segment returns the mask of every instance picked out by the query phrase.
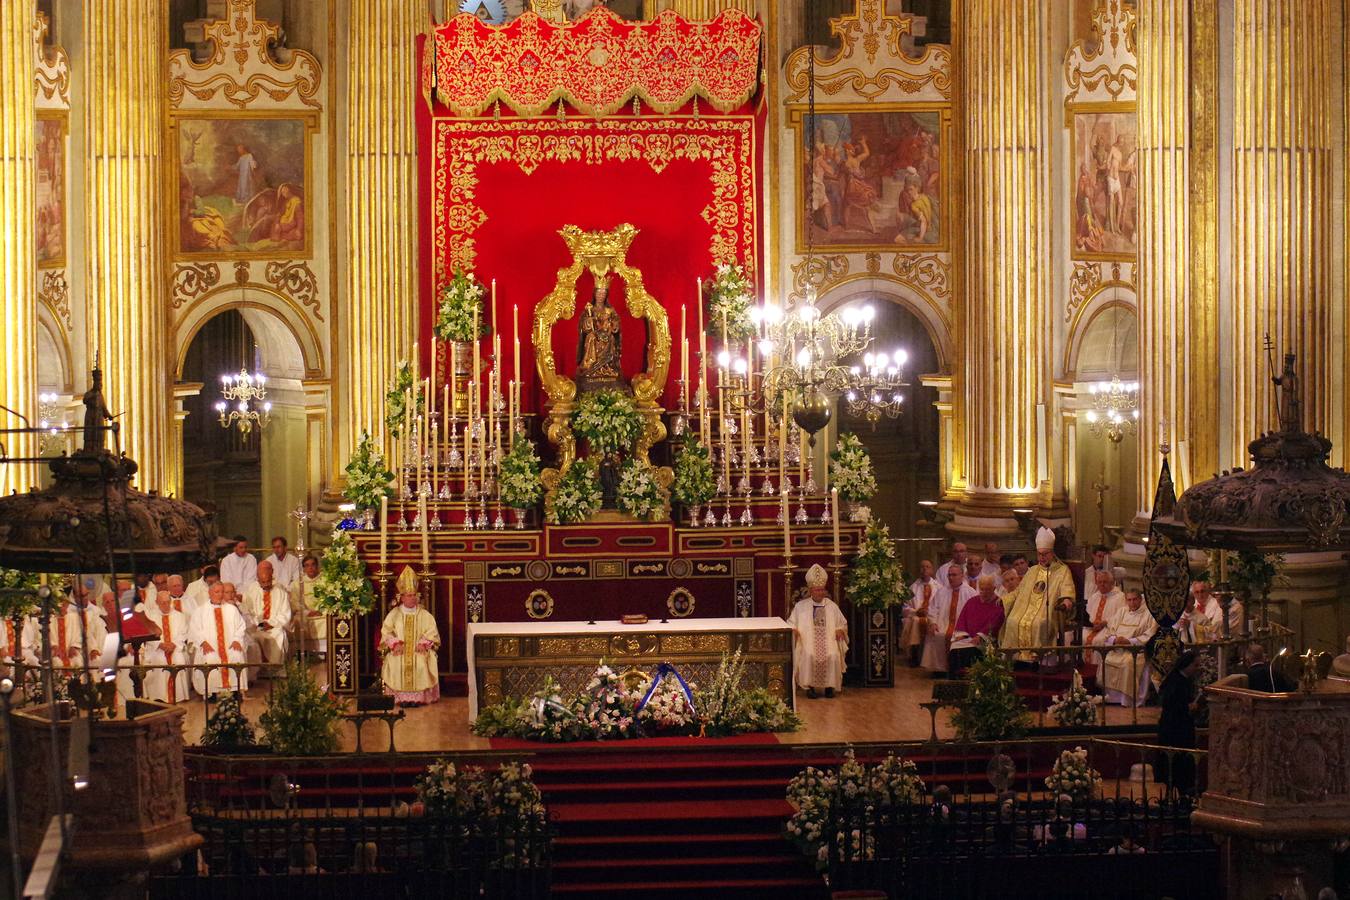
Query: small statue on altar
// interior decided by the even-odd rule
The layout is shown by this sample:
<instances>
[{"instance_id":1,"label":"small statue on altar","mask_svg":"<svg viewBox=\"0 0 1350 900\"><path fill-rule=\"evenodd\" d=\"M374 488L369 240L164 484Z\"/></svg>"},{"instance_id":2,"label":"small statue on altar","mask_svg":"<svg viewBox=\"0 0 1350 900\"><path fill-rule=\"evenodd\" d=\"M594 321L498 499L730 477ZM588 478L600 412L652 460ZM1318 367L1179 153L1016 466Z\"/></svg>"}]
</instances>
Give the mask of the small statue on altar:
<instances>
[{"instance_id":1,"label":"small statue on altar","mask_svg":"<svg viewBox=\"0 0 1350 900\"><path fill-rule=\"evenodd\" d=\"M113 421L114 417L107 408L103 394L102 373L96 364L91 373L91 386L83 396L83 404L85 408L83 427L83 451L90 454L95 454L105 449L106 433L105 423Z\"/></svg>"},{"instance_id":2,"label":"small statue on altar","mask_svg":"<svg viewBox=\"0 0 1350 900\"><path fill-rule=\"evenodd\" d=\"M1279 376L1273 376L1271 380L1280 389L1277 404L1277 411L1280 420L1281 430L1286 433L1292 433L1302 430L1302 411L1299 380L1295 367L1296 355L1288 352L1284 359L1283 373Z\"/></svg>"},{"instance_id":3,"label":"small statue on altar","mask_svg":"<svg viewBox=\"0 0 1350 900\"><path fill-rule=\"evenodd\" d=\"M380 645L383 656L381 675L385 692L393 695L398 706L419 706L439 700L439 677L437 653L441 640L435 618L421 605L418 582L411 567L405 566L397 581L398 603L386 616L381 628Z\"/></svg>"},{"instance_id":4,"label":"small statue on altar","mask_svg":"<svg viewBox=\"0 0 1350 900\"><path fill-rule=\"evenodd\" d=\"M818 690L823 690L825 698L831 698L841 689L848 643L847 621L837 605L827 592L828 574L819 564L813 564L805 575L809 595L796 603L788 620L794 632L794 668L796 685L806 690L808 697L815 699Z\"/></svg>"},{"instance_id":5,"label":"small statue on altar","mask_svg":"<svg viewBox=\"0 0 1350 900\"><path fill-rule=\"evenodd\" d=\"M578 382L592 384L621 382L622 378L620 365L621 349L621 321L618 313L608 302L609 288L606 277L597 277L592 301L586 305L580 316L577 367Z\"/></svg>"}]
</instances>

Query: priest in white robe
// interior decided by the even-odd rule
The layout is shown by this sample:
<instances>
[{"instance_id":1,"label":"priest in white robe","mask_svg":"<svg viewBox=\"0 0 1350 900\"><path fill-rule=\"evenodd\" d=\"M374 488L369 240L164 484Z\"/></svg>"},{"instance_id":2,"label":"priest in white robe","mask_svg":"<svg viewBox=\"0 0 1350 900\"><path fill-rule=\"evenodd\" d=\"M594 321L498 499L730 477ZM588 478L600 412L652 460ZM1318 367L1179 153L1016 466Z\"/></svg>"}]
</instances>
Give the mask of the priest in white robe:
<instances>
[{"instance_id":1,"label":"priest in white robe","mask_svg":"<svg viewBox=\"0 0 1350 900\"><path fill-rule=\"evenodd\" d=\"M1183 641L1189 644L1213 642L1224 639L1224 614L1222 606L1212 593L1210 585L1203 581L1194 581L1191 586L1191 601L1173 626ZM1230 603L1227 619L1229 637L1238 638L1242 633L1244 611L1241 603L1235 600Z\"/></svg>"},{"instance_id":2,"label":"priest in white robe","mask_svg":"<svg viewBox=\"0 0 1350 900\"><path fill-rule=\"evenodd\" d=\"M257 559L249 552L247 539L242 536L235 536L233 550L221 560L219 567L221 580L235 585L236 589L241 591L256 580Z\"/></svg>"},{"instance_id":3,"label":"priest in white robe","mask_svg":"<svg viewBox=\"0 0 1350 900\"><path fill-rule=\"evenodd\" d=\"M174 606L170 590L157 593L155 608L144 610L145 616L161 630L159 639L142 645L140 653L141 662L146 666L167 665L181 665L187 663L186 646L188 638L188 618ZM151 669L146 672L143 681L143 692L148 699L175 704L189 698L189 682L187 670L180 670L170 677L168 669Z\"/></svg>"},{"instance_id":4,"label":"priest in white robe","mask_svg":"<svg viewBox=\"0 0 1350 900\"><path fill-rule=\"evenodd\" d=\"M292 608L294 616L302 616L305 629L306 651L326 652L327 628L327 617L314 609L314 586L319 577L320 567L318 558L312 554L307 553L301 563L301 573L297 591L293 598ZM301 607L300 600L303 600L303 611Z\"/></svg>"},{"instance_id":5,"label":"priest in white robe","mask_svg":"<svg viewBox=\"0 0 1350 900\"><path fill-rule=\"evenodd\" d=\"M968 547L960 541L952 543L950 559L939 566L935 576L940 585L947 585L947 571L954 567L964 572L968 554Z\"/></svg>"},{"instance_id":6,"label":"priest in white robe","mask_svg":"<svg viewBox=\"0 0 1350 900\"><path fill-rule=\"evenodd\" d=\"M947 583L938 591L929 617L930 623L925 640L921 663L922 667L932 673L943 674L949 671L949 651L952 638L956 630L956 623L966 603L978 594L977 590L967 585L962 568L952 567L947 571Z\"/></svg>"},{"instance_id":7,"label":"priest in white robe","mask_svg":"<svg viewBox=\"0 0 1350 900\"><path fill-rule=\"evenodd\" d=\"M173 610L182 614L188 619L195 610L192 600L187 596L186 585L181 575L172 575L167 578L164 591L160 592L166 595Z\"/></svg>"},{"instance_id":8,"label":"priest in white robe","mask_svg":"<svg viewBox=\"0 0 1350 900\"><path fill-rule=\"evenodd\" d=\"M234 605L226 602L226 586L224 582L218 582L210 588L208 604L195 611L188 627L188 639L196 648L195 662L199 664L230 663L246 662L245 652L247 629L243 615ZM247 690L247 670L220 668L194 671L193 687L202 695Z\"/></svg>"},{"instance_id":9,"label":"priest in white robe","mask_svg":"<svg viewBox=\"0 0 1350 900\"><path fill-rule=\"evenodd\" d=\"M292 617L289 595L285 588L275 583L273 566L265 559L257 566L257 580L244 589L242 596L242 607L252 621L252 636L257 647L259 661L271 664L284 664L289 647L288 632ZM252 677L258 677L255 671L250 673Z\"/></svg>"},{"instance_id":10,"label":"priest in white robe","mask_svg":"<svg viewBox=\"0 0 1350 900\"><path fill-rule=\"evenodd\" d=\"M1090 645L1101 646L1106 636L1106 629L1117 611L1125 606L1125 594L1117 585L1114 573L1110 571L1096 570L1094 577L1093 588L1086 599L1086 608L1088 623L1082 628L1081 643L1086 646ZM1102 664L1098 654L1087 654L1098 667Z\"/></svg>"},{"instance_id":11,"label":"priest in white robe","mask_svg":"<svg viewBox=\"0 0 1350 900\"><path fill-rule=\"evenodd\" d=\"M48 626L52 659L55 665L78 667L84 665L82 642L81 614L63 594L59 599L57 608L53 610ZM24 661L31 666L40 665L43 648L42 631L39 616L31 615L25 622L21 637ZM89 645L92 651L94 647L92 638Z\"/></svg>"},{"instance_id":12,"label":"priest in white robe","mask_svg":"<svg viewBox=\"0 0 1350 900\"><path fill-rule=\"evenodd\" d=\"M1145 605L1139 591L1131 590L1125 593L1125 605L1116 612L1107 626L1102 644L1107 649L1099 678L1105 690L1107 702L1127 706L1136 706L1145 699L1149 682L1149 668L1146 653L1118 649L1126 645L1140 647L1147 643L1157 629L1157 623Z\"/></svg>"},{"instance_id":13,"label":"priest in white robe","mask_svg":"<svg viewBox=\"0 0 1350 900\"><path fill-rule=\"evenodd\" d=\"M197 609L209 604L209 591L211 586L221 580L218 566L206 566L201 571L201 577L188 584L184 594L184 614L188 616L189 622Z\"/></svg>"},{"instance_id":14,"label":"priest in white robe","mask_svg":"<svg viewBox=\"0 0 1350 900\"><path fill-rule=\"evenodd\" d=\"M299 558L289 552L286 538L282 536L276 536L271 543L273 553L266 557L264 561L272 563L275 582L293 596L296 591L301 574L301 562Z\"/></svg>"},{"instance_id":15,"label":"priest in white robe","mask_svg":"<svg viewBox=\"0 0 1350 900\"><path fill-rule=\"evenodd\" d=\"M380 648L384 655L381 673L385 693L393 695L399 706L418 706L439 700L439 672L437 656L441 638L433 615L421 605L417 580L411 568L405 566L397 581L399 604L388 613L381 627Z\"/></svg>"},{"instance_id":16,"label":"priest in white robe","mask_svg":"<svg viewBox=\"0 0 1350 900\"><path fill-rule=\"evenodd\" d=\"M819 564L812 564L805 577L809 595L796 603L788 620L794 631L794 679L797 685L807 691L808 697L815 698L817 690L822 690L827 698L832 698L842 687L842 680L846 665L846 653L848 645L847 622L839 608L827 592L828 574Z\"/></svg>"},{"instance_id":17,"label":"priest in white robe","mask_svg":"<svg viewBox=\"0 0 1350 900\"><path fill-rule=\"evenodd\" d=\"M902 607L902 627L900 641L900 646L910 665L917 665L917 657L924 642L929 624L929 614L937 594L941 587L935 576L933 563L926 559L921 561L919 578L910 585L910 597Z\"/></svg>"}]
</instances>

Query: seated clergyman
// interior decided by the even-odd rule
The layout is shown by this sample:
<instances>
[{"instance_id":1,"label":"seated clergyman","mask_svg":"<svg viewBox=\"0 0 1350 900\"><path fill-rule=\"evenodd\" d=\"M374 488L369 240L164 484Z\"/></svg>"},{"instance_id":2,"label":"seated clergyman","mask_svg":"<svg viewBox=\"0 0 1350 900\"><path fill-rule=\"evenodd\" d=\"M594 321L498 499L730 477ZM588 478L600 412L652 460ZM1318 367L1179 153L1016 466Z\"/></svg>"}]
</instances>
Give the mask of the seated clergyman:
<instances>
[{"instance_id":1,"label":"seated clergyman","mask_svg":"<svg viewBox=\"0 0 1350 900\"><path fill-rule=\"evenodd\" d=\"M1117 610L1106 627L1101 645L1107 648L1099 676L1106 693L1107 702L1128 706L1138 705L1145 698L1149 682L1149 667L1146 655L1141 651L1130 651L1122 648L1130 646L1143 648L1157 629L1157 623L1144 604L1141 593L1136 589L1125 592L1125 606Z\"/></svg>"}]
</instances>

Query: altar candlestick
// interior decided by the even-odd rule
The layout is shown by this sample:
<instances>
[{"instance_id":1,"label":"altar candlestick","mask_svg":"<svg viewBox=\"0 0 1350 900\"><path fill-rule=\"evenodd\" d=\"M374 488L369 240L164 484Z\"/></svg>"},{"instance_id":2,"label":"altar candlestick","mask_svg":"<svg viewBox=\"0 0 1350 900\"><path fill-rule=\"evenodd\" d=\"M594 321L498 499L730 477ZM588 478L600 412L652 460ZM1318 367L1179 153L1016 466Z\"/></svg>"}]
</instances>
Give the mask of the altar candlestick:
<instances>
[{"instance_id":1,"label":"altar candlestick","mask_svg":"<svg viewBox=\"0 0 1350 900\"><path fill-rule=\"evenodd\" d=\"M784 392L782 418L779 433L779 464L778 471L780 486L786 492L786 446L789 416L789 405L786 392Z\"/></svg>"},{"instance_id":2,"label":"altar candlestick","mask_svg":"<svg viewBox=\"0 0 1350 900\"><path fill-rule=\"evenodd\" d=\"M418 511L421 528L421 542L422 564L425 571L429 566L429 547L427 497L419 492L418 501Z\"/></svg>"},{"instance_id":3,"label":"altar candlestick","mask_svg":"<svg viewBox=\"0 0 1350 900\"><path fill-rule=\"evenodd\" d=\"M433 336L431 343L431 364L429 378L430 389L427 410L429 421L433 402L440 399L440 394L437 389L437 362L438 340Z\"/></svg>"},{"instance_id":4,"label":"altar candlestick","mask_svg":"<svg viewBox=\"0 0 1350 900\"><path fill-rule=\"evenodd\" d=\"M388 496L382 496L380 503L380 571L387 572L388 520Z\"/></svg>"},{"instance_id":5,"label":"altar candlestick","mask_svg":"<svg viewBox=\"0 0 1350 900\"><path fill-rule=\"evenodd\" d=\"M496 412L496 388L497 370L495 365L488 372L487 396L488 404L488 438L486 446L490 446L495 434Z\"/></svg>"},{"instance_id":6,"label":"altar candlestick","mask_svg":"<svg viewBox=\"0 0 1350 900\"><path fill-rule=\"evenodd\" d=\"M822 486L824 490L828 492L830 490L829 477L831 441L831 436L829 428L824 429L824 441L822 467Z\"/></svg>"},{"instance_id":7,"label":"altar candlestick","mask_svg":"<svg viewBox=\"0 0 1350 900\"><path fill-rule=\"evenodd\" d=\"M513 378L508 385L508 418L507 429L509 437L509 449L513 450L515 445L515 422L517 413L516 400L516 393L517 381Z\"/></svg>"},{"instance_id":8,"label":"altar candlestick","mask_svg":"<svg viewBox=\"0 0 1350 900\"><path fill-rule=\"evenodd\" d=\"M681 380L680 396L679 400L681 408L687 411L689 407L688 403L690 386L688 377L689 365L689 341L687 337L682 337L681 364L681 368L683 376Z\"/></svg>"},{"instance_id":9,"label":"altar candlestick","mask_svg":"<svg viewBox=\"0 0 1350 900\"><path fill-rule=\"evenodd\" d=\"M443 399L443 409L441 435L442 443L448 444L451 431L452 409L453 411L452 402L451 384L442 385Z\"/></svg>"},{"instance_id":10,"label":"altar candlestick","mask_svg":"<svg viewBox=\"0 0 1350 900\"><path fill-rule=\"evenodd\" d=\"M518 304L513 304L513 330L514 348L513 365L514 379L519 382L523 380L520 363L520 346L521 348L518 314Z\"/></svg>"},{"instance_id":11,"label":"altar candlestick","mask_svg":"<svg viewBox=\"0 0 1350 900\"><path fill-rule=\"evenodd\" d=\"M491 324L494 337L499 334L497 323L497 283L494 277L491 281Z\"/></svg>"},{"instance_id":12,"label":"altar candlestick","mask_svg":"<svg viewBox=\"0 0 1350 900\"><path fill-rule=\"evenodd\" d=\"M831 514L833 533L833 539L834 555L838 557L840 550L839 496L838 488L832 488L830 493L831 501Z\"/></svg>"},{"instance_id":13,"label":"altar candlestick","mask_svg":"<svg viewBox=\"0 0 1350 900\"><path fill-rule=\"evenodd\" d=\"M785 559L791 555L791 535L790 531L791 523L789 496L788 492L785 488L780 494L782 525L783 529L784 555Z\"/></svg>"},{"instance_id":14,"label":"altar candlestick","mask_svg":"<svg viewBox=\"0 0 1350 900\"><path fill-rule=\"evenodd\" d=\"M688 365L687 354L683 348L687 348L687 304L681 304L680 336L682 340L681 344L682 348L680 372L680 378L687 382L688 378Z\"/></svg>"},{"instance_id":15,"label":"altar candlestick","mask_svg":"<svg viewBox=\"0 0 1350 900\"><path fill-rule=\"evenodd\" d=\"M448 384L448 401L447 424L453 419L458 389L457 383L455 342L450 342L448 346L449 371L447 380ZM447 428L447 436L451 432Z\"/></svg>"}]
</instances>

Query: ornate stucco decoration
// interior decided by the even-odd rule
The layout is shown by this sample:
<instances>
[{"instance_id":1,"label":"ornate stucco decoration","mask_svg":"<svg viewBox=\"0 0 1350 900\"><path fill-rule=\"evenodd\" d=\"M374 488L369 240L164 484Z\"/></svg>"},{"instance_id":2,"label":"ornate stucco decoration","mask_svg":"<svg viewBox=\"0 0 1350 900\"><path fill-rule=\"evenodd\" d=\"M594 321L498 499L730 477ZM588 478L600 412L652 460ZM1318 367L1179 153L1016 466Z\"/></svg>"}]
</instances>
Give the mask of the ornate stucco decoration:
<instances>
[{"instance_id":1,"label":"ornate stucco decoration","mask_svg":"<svg viewBox=\"0 0 1350 900\"><path fill-rule=\"evenodd\" d=\"M35 76L37 110L49 109L70 110L70 71L68 54L61 46L45 44L49 31L49 20L45 14L39 13L35 19L33 34L36 67Z\"/></svg>"},{"instance_id":2,"label":"ornate stucco decoration","mask_svg":"<svg viewBox=\"0 0 1350 900\"><path fill-rule=\"evenodd\" d=\"M810 53L816 52L815 73L817 96L830 101L857 99L882 102L951 100L951 49L938 45L929 45L919 56L911 56L907 51L905 38L912 34L915 17L907 14L893 15L885 11L885 0L858 0L854 13L831 20L831 31L842 42L839 51L829 58L821 57L815 47L800 47L790 55L784 68L787 89L784 100L789 103L803 102L808 95Z\"/></svg>"},{"instance_id":3,"label":"ornate stucco decoration","mask_svg":"<svg viewBox=\"0 0 1350 900\"><path fill-rule=\"evenodd\" d=\"M205 35L213 47L210 57L202 63L194 62L188 49L170 52L168 95L170 106L175 109L212 108L222 99L240 109L261 110L319 108L318 96L322 74L320 65L312 54L299 50L288 50L289 60L283 64L271 52L281 35L278 24L256 18L254 0L231 0L225 17L206 26Z\"/></svg>"},{"instance_id":4,"label":"ornate stucco decoration","mask_svg":"<svg viewBox=\"0 0 1350 900\"><path fill-rule=\"evenodd\" d=\"M64 269L43 270L37 298L46 305L68 332L72 329L72 315L69 285Z\"/></svg>"},{"instance_id":5,"label":"ornate stucco decoration","mask_svg":"<svg viewBox=\"0 0 1350 900\"><path fill-rule=\"evenodd\" d=\"M1069 323L1075 321L1093 298L1103 291L1112 288L1120 288L1135 293L1134 263L1116 261L1112 262L1084 261L1074 261L1069 283L1070 291L1064 314L1064 322Z\"/></svg>"},{"instance_id":6,"label":"ornate stucco decoration","mask_svg":"<svg viewBox=\"0 0 1350 900\"><path fill-rule=\"evenodd\" d=\"M1135 12L1122 0L1098 0L1093 16L1093 41L1077 41L1065 55L1064 76L1068 91L1065 103L1104 102L1134 102L1138 76L1136 53L1136 31Z\"/></svg>"}]
</instances>

